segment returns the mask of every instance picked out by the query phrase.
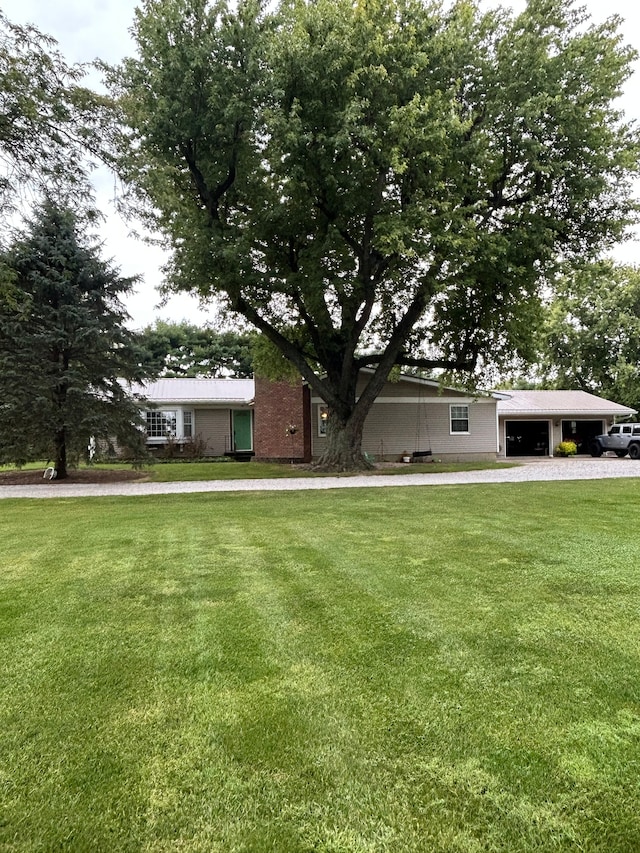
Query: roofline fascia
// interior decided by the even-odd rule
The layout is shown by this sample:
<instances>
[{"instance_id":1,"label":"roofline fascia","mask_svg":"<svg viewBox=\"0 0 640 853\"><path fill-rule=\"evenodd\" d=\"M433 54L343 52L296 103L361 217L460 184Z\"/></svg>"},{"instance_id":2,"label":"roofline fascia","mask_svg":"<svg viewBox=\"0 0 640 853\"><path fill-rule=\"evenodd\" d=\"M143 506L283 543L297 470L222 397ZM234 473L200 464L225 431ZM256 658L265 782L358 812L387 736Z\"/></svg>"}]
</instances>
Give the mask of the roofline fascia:
<instances>
[{"instance_id":1,"label":"roofline fascia","mask_svg":"<svg viewBox=\"0 0 640 853\"><path fill-rule=\"evenodd\" d=\"M626 417L630 415L637 414L636 410L622 410L613 411L609 410L587 411L580 411L567 409L559 410L516 410L502 411L498 410L499 417L510 416L532 416L534 415L542 417L562 417L566 419L572 419L572 417L590 417L594 418L606 416L615 417Z\"/></svg>"}]
</instances>

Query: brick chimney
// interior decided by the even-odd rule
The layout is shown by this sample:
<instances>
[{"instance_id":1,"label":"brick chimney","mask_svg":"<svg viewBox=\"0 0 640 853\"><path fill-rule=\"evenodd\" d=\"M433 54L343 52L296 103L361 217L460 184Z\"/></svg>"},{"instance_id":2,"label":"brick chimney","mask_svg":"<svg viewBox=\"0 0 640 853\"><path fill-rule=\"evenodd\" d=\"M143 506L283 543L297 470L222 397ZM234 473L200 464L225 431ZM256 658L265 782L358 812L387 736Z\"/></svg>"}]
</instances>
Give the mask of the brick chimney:
<instances>
[{"instance_id":1,"label":"brick chimney","mask_svg":"<svg viewBox=\"0 0 640 853\"><path fill-rule=\"evenodd\" d=\"M255 376L254 428L254 442L255 460L262 461L307 463L311 461L311 409L309 388L301 379L293 383L285 381L274 381Z\"/></svg>"}]
</instances>

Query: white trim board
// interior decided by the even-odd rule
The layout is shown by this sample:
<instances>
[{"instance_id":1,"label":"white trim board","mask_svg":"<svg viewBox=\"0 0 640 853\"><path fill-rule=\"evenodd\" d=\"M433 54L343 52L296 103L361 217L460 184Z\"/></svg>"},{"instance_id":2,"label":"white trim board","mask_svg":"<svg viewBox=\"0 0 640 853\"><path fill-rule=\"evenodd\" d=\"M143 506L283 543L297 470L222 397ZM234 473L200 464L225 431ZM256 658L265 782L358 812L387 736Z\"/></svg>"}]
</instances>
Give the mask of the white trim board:
<instances>
[{"instance_id":1,"label":"white trim board","mask_svg":"<svg viewBox=\"0 0 640 853\"><path fill-rule=\"evenodd\" d=\"M451 397L443 396L423 398L415 397L385 397L381 396L374 399L374 404L377 403L393 404L397 403L408 404L459 404L463 405L467 404L490 404L495 405L496 401L490 398L456 397ZM311 404L326 405L326 401L319 397L312 397Z\"/></svg>"}]
</instances>

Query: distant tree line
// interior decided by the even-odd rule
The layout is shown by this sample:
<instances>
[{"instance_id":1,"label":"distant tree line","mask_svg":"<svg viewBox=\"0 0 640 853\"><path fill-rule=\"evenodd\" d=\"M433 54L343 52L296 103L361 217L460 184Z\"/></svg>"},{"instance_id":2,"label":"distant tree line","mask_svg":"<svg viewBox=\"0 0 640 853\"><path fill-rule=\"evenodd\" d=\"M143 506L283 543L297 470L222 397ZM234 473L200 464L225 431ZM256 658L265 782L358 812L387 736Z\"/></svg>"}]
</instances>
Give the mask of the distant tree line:
<instances>
[{"instance_id":1,"label":"distant tree line","mask_svg":"<svg viewBox=\"0 0 640 853\"><path fill-rule=\"evenodd\" d=\"M545 308L537 336L536 353L525 374L516 374L511 381L518 386L581 390L599 395L640 411L640 270L637 266L616 264L610 258L577 267L558 278L554 286L554 295Z\"/></svg>"},{"instance_id":2,"label":"distant tree line","mask_svg":"<svg viewBox=\"0 0 640 853\"><path fill-rule=\"evenodd\" d=\"M253 375L253 345L256 335L232 330L218 331L210 327L201 327L188 323L170 323L158 320L155 324L146 327L138 337L144 357L143 365L148 372L159 377L208 377L212 378L229 377L244 378Z\"/></svg>"}]
</instances>

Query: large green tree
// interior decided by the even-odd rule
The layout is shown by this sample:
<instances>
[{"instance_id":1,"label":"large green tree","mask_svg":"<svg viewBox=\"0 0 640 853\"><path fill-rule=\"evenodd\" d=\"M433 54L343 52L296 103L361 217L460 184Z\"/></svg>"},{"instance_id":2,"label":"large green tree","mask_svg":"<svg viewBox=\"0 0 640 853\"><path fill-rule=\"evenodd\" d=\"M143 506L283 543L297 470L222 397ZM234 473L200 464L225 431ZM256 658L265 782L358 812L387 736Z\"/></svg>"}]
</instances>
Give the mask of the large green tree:
<instances>
[{"instance_id":1,"label":"large green tree","mask_svg":"<svg viewBox=\"0 0 640 853\"><path fill-rule=\"evenodd\" d=\"M542 357L540 369L547 386L585 390L640 410L640 271L637 267L617 265L609 260L578 268L558 282L557 294L549 308L541 339Z\"/></svg>"},{"instance_id":2,"label":"large green tree","mask_svg":"<svg viewBox=\"0 0 640 853\"><path fill-rule=\"evenodd\" d=\"M472 0L457 0L450 9L435 0L285 0L272 12L252 0L241 0L234 12L221 0L145 0L132 28L139 53L110 74L123 122L121 169L131 188L130 201L147 210L149 222L164 234L172 248L171 286L218 298L260 330L329 405L326 466L348 468L365 465L360 449L364 419L394 365L469 372L530 353L531 331L539 317L538 289L558 258L589 255L620 236L632 215L630 178L638 166L638 137L616 110L614 101L630 71L632 51L621 44L615 20L592 27L568 0L530 0L522 15L499 9L484 15ZM355 388L362 367L372 368L363 388Z\"/></svg>"},{"instance_id":3,"label":"large green tree","mask_svg":"<svg viewBox=\"0 0 640 853\"><path fill-rule=\"evenodd\" d=\"M102 140L111 124L107 100L79 84L85 73L82 67L68 64L57 48L55 40L31 26L21 26L11 23L0 9L0 213L12 208L18 200L28 195L28 191L37 194L44 189L54 193L63 188L68 197L74 197L75 202L88 195L89 155L104 156Z\"/></svg>"},{"instance_id":4,"label":"large green tree","mask_svg":"<svg viewBox=\"0 0 640 853\"><path fill-rule=\"evenodd\" d=\"M142 451L143 439L140 409L127 391L126 382L144 379L138 343L124 325L127 315L120 300L134 283L132 279L121 278L114 267L100 258L100 248L86 236L84 223L72 212L47 201L36 213L25 232L0 255L0 273L8 286L0 303L0 462L22 463L35 459L52 459L59 480L66 478L68 457L86 451L91 437L112 441Z\"/></svg>"},{"instance_id":5,"label":"large green tree","mask_svg":"<svg viewBox=\"0 0 640 853\"><path fill-rule=\"evenodd\" d=\"M254 335L230 330L221 332L209 327L199 327L189 323L172 323L158 321L141 332L140 341L148 355L145 362L154 373L168 377L228 377L244 378L253 375L252 346Z\"/></svg>"}]
</instances>

